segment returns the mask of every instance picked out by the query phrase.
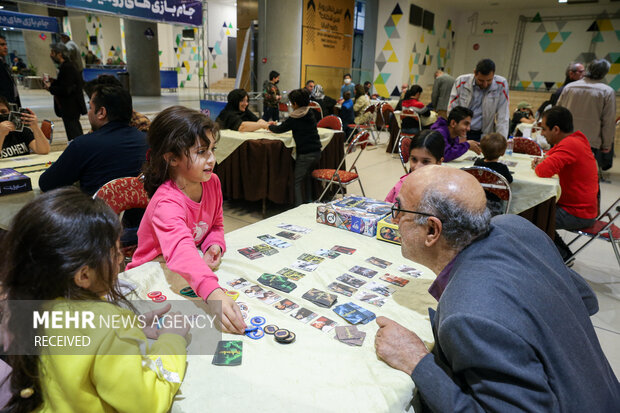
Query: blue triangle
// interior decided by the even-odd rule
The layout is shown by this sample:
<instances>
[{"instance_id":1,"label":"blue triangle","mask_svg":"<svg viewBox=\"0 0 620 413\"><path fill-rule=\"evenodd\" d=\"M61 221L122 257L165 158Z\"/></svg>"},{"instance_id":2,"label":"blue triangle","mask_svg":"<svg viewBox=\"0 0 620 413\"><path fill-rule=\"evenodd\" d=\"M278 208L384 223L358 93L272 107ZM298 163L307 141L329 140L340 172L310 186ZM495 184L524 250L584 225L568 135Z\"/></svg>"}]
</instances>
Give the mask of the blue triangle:
<instances>
[{"instance_id":1,"label":"blue triangle","mask_svg":"<svg viewBox=\"0 0 620 413\"><path fill-rule=\"evenodd\" d=\"M384 28L387 34L388 38L392 37L391 36L391 35L395 29L395 27L393 26L385 26Z\"/></svg>"}]
</instances>

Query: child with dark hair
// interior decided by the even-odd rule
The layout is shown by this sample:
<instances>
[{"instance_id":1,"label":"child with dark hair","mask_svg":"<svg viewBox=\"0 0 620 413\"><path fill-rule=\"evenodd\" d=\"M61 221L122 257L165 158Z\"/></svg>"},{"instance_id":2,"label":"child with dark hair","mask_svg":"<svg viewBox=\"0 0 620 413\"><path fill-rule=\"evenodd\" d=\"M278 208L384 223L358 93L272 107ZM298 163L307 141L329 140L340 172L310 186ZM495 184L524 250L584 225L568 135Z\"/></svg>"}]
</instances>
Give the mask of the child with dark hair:
<instances>
[{"instance_id":1,"label":"child with dark hair","mask_svg":"<svg viewBox=\"0 0 620 413\"><path fill-rule=\"evenodd\" d=\"M264 111L262 119L265 121L273 120L274 121L279 121L279 108L278 106L282 98L280 91L277 85L279 82L280 75L277 71L273 70L269 74L269 80L266 80L263 85L263 105Z\"/></svg>"},{"instance_id":2,"label":"child with dark hair","mask_svg":"<svg viewBox=\"0 0 620 413\"><path fill-rule=\"evenodd\" d=\"M412 172L424 166L431 165L442 165L445 144L442 134L436 131L424 130L417 136L412 139L409 148L409 158L410 172L402 176L390 191L384 201L394 203L406 177Z\"/></svg>"},{"instance_id":3,"label":"child with dark hair","mask_svg":"<svg viewBox=\"0 0 620 413\"><path fill-rule=\"evenodd\" d=\"M163 255L170 270L183 276L195 292L211 307L216 306L221 302L222 321L224 329L229 332L242 334L246 327L238 306L223 291L214 272L219 265L226 247L224 239L221 181L213 172L215 161L214 150L218 135L216 126L207 116L195 110L180 106L172 106L159 113L153 121L147 136L151 150L149 158L143 168L145 189L150 200L138 231L138 246L127 269L136 267ZM205 256L199 256L198 247Z\"/></svg>"},{"instance_id":4,"label":"child with dark hair","mask_svg":"<svg viewBox=\"0 0 620 413\"><path fill-rule=\"evenodd\" d=\"M480 147L484 158L480 160L480 158L475 161L474 166L481 166L486 167L502 175L510 183L512 182L513 178L505 164L498 162L500 157L503 156L507 147L507 140L500 134L495 132L483 136L480 142Z\"/></svg>"},{"instance_id":5,"label":"child with dark hair","mask_svg":"<svg viewBox=\"0 0 620 413\"><path fill-rule=\"evenodd\" d=\"M186 365L186 335L190 327L167 327L157 330L151 327L156 316L160 317L170 309L170 305L141 316L142 325L135 313L119 305L132 307L119 290L117 275L122 258L119 248L121 225L117 215L100 199L91 197L74 187L66 187L42 194L21 209L4 238L1 247L3 305L2 336L6 362L11 366L10 384L11 398L3 411L19 412L84 411L99 413L114 411L168 411L184 377ZM85 315L93 316L92 325L75 326L66 318L63 329L56 327L56 322L37 329L25 322L28 310L44 315L59 312L83 320ZM77 338L82 336L81 347L37 345L35 337L43 335L51 339L58 334ZM133 321L119 328L100 328L101 317ZM147 338L157 339L150 344Z\"/></svg>"},{"instance_id":6,"label":"child with dark hair","mask_svg":"<svg viewBox=\"0 0 620 413\"><path fill-rule=\"evenodd\" d=\"M342 122L344 132L346 137L350 136L352 129L347 125L354 124L355 120L355 116L353 108L354 103L350 92L345 92L343 97L344 101L342 102L339 114Z\"/></svg>"},{"instance_id":7,"label":"child with dark hair","mask_svg":"<svg viewBox=\"0 0 620 413\"><path fill-rule=\"evenodd\" d=\"M309 106L310 96L308 92L304 89L297 89L290 92L288 96L292 106L293 111L287 119L280 125L269 125L269 131L276 133L282 133L291 130L296 146L296 158L294 175L295 185L295 205L297 206L303 203L312 201L312 181L310 176L310 172L317 167L321 154L321 143L317 128L316 119ZM305 197L302 196L302 188L305 182Z\"/></svg>"}]
</instances>

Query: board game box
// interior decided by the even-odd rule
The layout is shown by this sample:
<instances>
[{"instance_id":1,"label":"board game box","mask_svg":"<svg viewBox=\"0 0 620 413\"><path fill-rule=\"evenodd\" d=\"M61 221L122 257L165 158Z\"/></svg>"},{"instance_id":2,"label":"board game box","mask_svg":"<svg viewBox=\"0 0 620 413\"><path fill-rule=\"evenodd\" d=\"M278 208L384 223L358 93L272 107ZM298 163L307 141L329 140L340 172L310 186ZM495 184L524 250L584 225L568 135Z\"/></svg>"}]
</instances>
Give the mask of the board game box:
<instances>
[{"instance_id":1,"label":"board game box","mask_svg":"<svg viewBox=\"0 0 620 413\"><path fill-rule=\"evenodd\" d=\"M381 201L369 198L356 196L352 196L317 206L317 213L316 218L317 222L343 229L371 237L375 237L377 233L377 223L385 216L391 212L391 204Z\"/></svg>"},{"instance_id":2,"label":"board game box","mask_svg":"<svg viewBox=\"0 0 620 413\"><path fill-rule=\"evenodd\" d=\"M0 195L6 195L14 193L32 191L31 179L27 176L13 169L5 168L0 170Z\"/></svg>"},{"instance_id":3,"label":"board game box","mask_svg":"<svg viewBox=\"0 0 620 413\"><path fill-rule=\"evenodd\" d=\"M377 239L400 245L401 243L401 236L398 227L398 225L393 222L391 215L389 215L379 221L377 225L377 230L376 237Z\"/></svg>"}]
</instances>

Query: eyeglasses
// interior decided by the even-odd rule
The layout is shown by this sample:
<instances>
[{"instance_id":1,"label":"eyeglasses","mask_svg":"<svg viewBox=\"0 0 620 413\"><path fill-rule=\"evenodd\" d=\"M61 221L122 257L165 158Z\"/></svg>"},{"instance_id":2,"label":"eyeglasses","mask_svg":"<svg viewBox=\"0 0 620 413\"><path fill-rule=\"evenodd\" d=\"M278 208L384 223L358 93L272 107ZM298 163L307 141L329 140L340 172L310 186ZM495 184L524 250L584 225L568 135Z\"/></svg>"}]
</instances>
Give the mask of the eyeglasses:
<instances>
[{"instance_id":1,"label":"eyeglasses","mask_svg":"<svg viewBox=\"0 0 620 413\"><path fill-rule=\"evenodd\" d=\"M434 217L439 219L438 217L432 214L421 212L402 209L400 208L400 204L398 200L392 205L391 210L391 215L394 220L397 217L400 212L407 213L411 213L430 217Z\"/></svg>"}]
</instances>

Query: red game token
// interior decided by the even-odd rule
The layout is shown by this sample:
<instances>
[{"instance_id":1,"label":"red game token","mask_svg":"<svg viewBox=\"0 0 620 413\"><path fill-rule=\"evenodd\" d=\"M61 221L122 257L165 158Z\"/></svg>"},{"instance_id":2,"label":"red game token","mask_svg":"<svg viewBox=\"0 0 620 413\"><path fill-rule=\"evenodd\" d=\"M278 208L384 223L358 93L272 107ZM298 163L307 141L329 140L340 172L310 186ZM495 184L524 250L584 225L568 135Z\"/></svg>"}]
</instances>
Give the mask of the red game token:
<instances>
[{"instance_id":1,"label":"red game token","mask_svg":"<svg viewBox=\"0 0 620 413\"><path fill-rule=\"evenodd\" d=\"M164 295L159 295L159 296L152 298L152 301L157 303L162 302L167 300L167 297Z\"/></svg>"},{"instance_id":2,"label":"red game token","mask_svg":"<svg viewBox=\"0 0 620 413\"><path fill-rule=\"evenodd\" d=\"M163 294L159 291L152 291L147 294L147 297L152 299L158 297L162 295Z\"/></svg>"}]
</instances>

